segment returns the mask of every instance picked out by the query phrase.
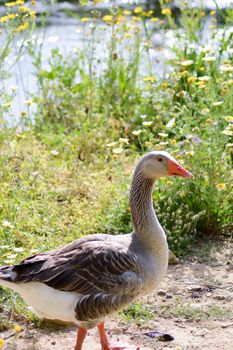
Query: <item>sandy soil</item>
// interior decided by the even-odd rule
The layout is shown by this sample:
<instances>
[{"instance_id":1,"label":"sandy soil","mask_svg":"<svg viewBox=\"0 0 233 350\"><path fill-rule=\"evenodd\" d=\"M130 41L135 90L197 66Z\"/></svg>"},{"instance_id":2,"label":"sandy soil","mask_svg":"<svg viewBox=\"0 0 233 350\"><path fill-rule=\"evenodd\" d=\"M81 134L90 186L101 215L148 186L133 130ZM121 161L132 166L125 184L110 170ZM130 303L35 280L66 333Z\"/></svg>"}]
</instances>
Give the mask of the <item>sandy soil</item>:
<instances>
[{"instance_id":1,"label":"sandy soil","mask_svg":"<svg viewBox=\"0 0 233 350\"><path fill-rule=\"evenodd\" d=\"M195 248L191 258L186 259L178 264L169 267L168 273L159 290L152 295L142 299L143 304L155 313L155 319L130 321L116 315L106 322L107 331L111 340L115 344L119 341L133 345L135 350L140 344L140 350L164 349L187 350L233 350L233 244L229 241L212 244L202 244ZM73 350L76 336L76 329L72 327L58 327L58 329L38 329L22 325L22 332L15 337L10 337L6 342L4 349L29 350ZM97 331L93 329L88 335L85 342L84 350L100 350ZM174 340L167 342L156 339L152 339L144 334L150 331L158 331L167 333L174 336ZM0 337L8 337L12 332L8 331L0 335Z\"/></svg>"}]
</instances>

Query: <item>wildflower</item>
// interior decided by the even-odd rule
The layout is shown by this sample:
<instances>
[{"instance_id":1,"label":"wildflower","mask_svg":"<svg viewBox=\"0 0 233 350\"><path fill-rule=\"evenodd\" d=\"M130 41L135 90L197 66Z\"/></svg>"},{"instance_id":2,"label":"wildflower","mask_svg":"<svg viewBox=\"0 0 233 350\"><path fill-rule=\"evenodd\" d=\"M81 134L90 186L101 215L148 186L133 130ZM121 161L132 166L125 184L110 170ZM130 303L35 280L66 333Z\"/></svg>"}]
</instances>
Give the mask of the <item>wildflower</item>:
<instances>
[{"instance_id":1,"label":"wildflower","mask_svg":"<svg viewBox=\"0 0 233 350\"><path fill-rule=\"evenodd\" d=\"M233 123L233 116L227 115L229 116L226 116L224 117L225 121L232 123Z\"/></svg>"},{"instance_id":2,"label":"wildflower","mask_svg":"<svg viewBox=\"0 0 233 350\"><path fill-rule=\"evenodd\" d=\"M26 30L28 28L29 24L30 23L26 22L25 23L19 26L16 30L16 32L20 32Z\"/></svg>"},{"instance_id":3,"label":"wildflower","mask_svg":"<svg viewBox=\"0 0 233 350\"><path fill-rule=\"evenodd\" d=\"M11 88L12 92L16 92L18 90L18 86L17 85L13 85L9 88Z\"/></svg>"},{"instance_id":4,"label":"wildflower","mask_svg":"<svg viewBox=\"0 0 233 350\"><path fill-rule=\"evenodd\" d=\"M6 16L0 17L0 22L2 23L6 23L9 19L8 15Z\"/></svg>"},{"instance_id":5,"label":"wildflower","mask_svg":"<svg viewBox=\"0 0 233 350\"><path fill-rule=\"evenodd\" d=\"M169 8L163 8L161 11L162 15L169 16L171 16L171 9Z\"/></svg>"},{"instance_id":6,"label":"wildflower","mask_svg":"<svg viewBox=\"0 0 233 350\"><path fill-rule=\"evenodd\" d=\"M220 190L226 190L226 184L224 183L218 183L216 186L217 189Z\"/></svg>"},{"instance_id":7,"label":"wildflower","mask_svg":"<svg viewBox=\"0 0 233 350\"><path fill-rule=\"evenodd\" d=\"M20 333L21 331L21 327L20 326L16 324L15 326L14 324L14 329L16 333Z\"/></svg>"},{"instance_id":8,"label":"wildflower","mask_svg":"<svg viewBox=\"0 0 233 350\"><path fill-rule=\"evenodd\" d=\"M156 77L154 76L146 76L148 77L144 77L143 80L145 82L149 82L154 83L156 81Z\"/></svg>"},{"instance_id":9,"label":"wildflower","mask_svg":"<svg viewBox=\"0 0 233 350\"><path fill-rule=\"evenodd\" d=\"M22 5L26 2L23 0L17 0L16 3L18 5Z\"/></svg>"},{"instance_id":10,"label":"wildflower","mask_svg":"<svg viewBox=\"0 0 233 350\"><path fill-rule=\"evenodd\" d=\"M9 7L14 7L16 4L16 2L9 2L4 4L6 5L4 6Z\"/></svg>"},{"instance_id":11,"label":"wildflower","mask_svg":"<svg viewBox=\"0 0 233 350\"><path fill-rule=\"evenodd\" d=\"M206 125L213 125L213 120L209 118L205 121Z\"/></svg>"},{"instance_id":12,"label":"wildflower","mask_svg":"<svg viewBox=\"0 0 233 350\"><path fill-rule=\"evenodd\" d=\"M186 91L182 90L180 92L175 95L179 98L183 98L186 94Z\"/></svg>"},{"instance_id":13,"label":"wildflower","mask_svg":"<svg viewBox=\"0 0 233 350\"><path fill-rule=\"evenodd\" d=\"M172 128L175 124L175 118L172 118L166 125L167 128Z\"/></svg>"},{"instance_id":14,"label":"wildflower","mask_svg":"<svg viewBox=\"0 0 233 350\"><path fill-rule=\"evenodd\" d=\"M5 344L5 340L2 338L0 338L0 349L3 348L4 344Z\"/></svg>"},{"instance_id":15,"label":"wildflower","mask_svg":"<svg viewBox=\"0 0 233 350\"><path fill-rule=\"evenodd\" d=\"M190 76L187 80L188 83L191 84L195 82L196 82L197 78L198 77Z\"/></svg>"},{"instance_id":16,"label":"wildflower","mask_svg":"<svg viewBox=\"0 0 233 350\"><path fill-rule=\"evenodd\" d=\"M143 16L150 17L153 15L153 10L150 10L147 12L142 13L145 15Z\"/></svg>"},{"instance_id":17,"label":"wildflower","mask_svg":"<svg viewBox=\"0 0 233 350\"><path fill-rule=\"evenodd\" d=\"M118 143L114 142L112 142L107 144L106 143L106 147L112 147L116 145Z\"/></svg>"},{"instance_id":18,"label":"wildflower","mask_svg":"<svg viewBox=\"0 0 233 350\"><path fill-rule=\"evenodd\" d=\"M206 62L212 62L216 60L216 57L212 56L207 56L202 59L202 60Z\"/></svg>"},{"instance_id":19,"label":"wildflower","mask_svg":"<svg viewBox=\"0 0 233 350\"><path fill-rule=\"evenodd\" d=\"M132 134L136 136L139 136L142 132L142 130L140 129L138 130L136 130L132 131Z\"/></svg>"},{"instance_id":20,"label":"wildflower","mask_svg":"<svg viewBox=\"0 0 233 350\"><path fill-rule=\"evenodd\" d=\"M124 9L123 13L126 17L127 16L131 14L132 12L133 11L125 10Z\"/></svg>"},{"instance_id":21,"label":"wildflower","mask_svg":"<svg viewBox=\"0 0 233 350\"><path fill-rule=\"evenodd\" d=\"M26 100L25 103L28 107L29 106L34 102L31 100Z\"/></svg>"},{"instance_id":22,"label":"wildflower","mask_svg":"<svg viewBox=\"0 0 233 350\"><path fill-rule=\"evenodd\" d=\"M219 106L223 104L223 101L217 101L213 103L213 106Z\"/></svg>"},{"instance_id":23,"label":"wildflower","mask_svg":"<svg viewBox=\"0 0 233 350\"><path fill-rule=\"evenodd\" d=\"M185 70L179 73L179 75L180 77L184 77L188 75L190 73L186 70Z\"/></svg>"},{"instance_id":24,"label":"wildflower","mask_svg":"<svg viewBox=\"0 0 233 350\"><path fill-rule=\"evenodd\" d=\"M8 221L6 220L5 219L2 223L2 227L12 229L14 228L14 225Z\"/></svg>"},{"instance_id":25,"label":"wildflower","mask_svg":"<svg viewBox=\"0 0 233 350\"><path fill-rule=\"evenodd\" d=\"M164 90L168 87L168 83L166 81L161 84L161 88Z\"/></svg>"},{"instance_id":26,"label":"wildflower","mask_svg":"<svg viewBox=\"0 0 233 350\"><path fill-rule=\"evenodd\" d=\"M203 115L207 115L210 111L209 108L205 108L203 109L202 109L200 113Z\"/></svg>"},{"instance_id":27,"label":"wildflower","mask_svg":"<svg viewBox=\"0 0 233 350\"><path fill-rule=\"evenodd\" d=\"M152 143L148 141L146 141L145 144L145 146L149 148L150 147L152 147Z\"/></svg>"},{"instance_id":28,"label":"wildflower","mask_svg":"<svg viewBox=\"0 0 233 350\"><path fill-rule=\"evenodd\" d=\"M55 149L53 150L51 150L50 154L51 152L51 155L55 156L59 155L59 152Z\"/></svg>"},{"instance_id":29,"label":"wildflower","mask_svg":"<svg viewBox=\"0 0 233 350\"><path fill-rule=\"evenodd\" d=\"M204 17L205 16L205 12L203 11L201 11L200 14L201 17Z\"/></svg>"},{"instance_id":30,"label":"wildflower","mask_svg":"<svg viewBox=\"0 0 233 350\"><path fill-rule=\"evenodd\" d=\"M210 47L204 47L202 51L204 52L202 53L207 53L211 51L213 49Z\"/></svg>"},{"instance_id":31,"label":"wildflower","mask_svg":"<svg viewBox=\"0 0 233 350\"><path fill-rule=\"evenodd\" d=\"M142 7L137 7L134 9L134 13L139 14L141 14L143 11Z\"/></svg>"},{"instance_id":32,"label":"wildflower","mask_svg":"<svg viewBox=\"0 0 233 350\"><path fill-rule=\"evenodd\" d=\"M233 66L232 66L228 64L226 65L221 65L220 67L220 71L225 72L233 72Z\"/></svg>"},{"instance_id":33,"label":"wildflower","mask_svg":"<svg viewBox=\"0 0 233 350\"><path fill-rule=\"evenodd\" d=\"M2 106L6 108L10 108L12 104L12 101L8 102L7 102L2 105Z\"/></svg>"},{"instance_id":34,"label":"wildflower","mask_svg":"<svg viewBox=\"0 0 233 350\"><path fill-rule=\"evenodd\" d=\"M122 148L115 148L115 150L114 148L112 152L115 154L120 154L125 150Z\"/></svg>"},{"instance_id":35,"label":"wildflower","mask_svg":"<svg viewBox=\"0 0 233 350\"><path fill-rule=\"evenodd\" d=\"M223 96L227 94L228 90L228 87L226 86L224 86L221 91L221 95Z\"/></svg>"},{"instance_id":36,"label":"wildflower","mask_svg":"<svg viewBox=\"0 0 233 350\"><path fill-rule=\"evenodd\" d=\"M92 19L88 17L84 17L80 20L84 23L85 23L91 20Z\"/></svg>"},{"instance_id":37,"label":"wildflower","mask_svg":"<svg viewBox=\"0 0 233 350\"><path fill-rule=\"evenodd\" d=\"M173 145L177 144L177 141L174 139L173 139L169 142Z\"/></svg>"},{"instance_id":38,"label":"wildflower","mask_svg":"<svg viewBox=\"0 0 233 350\"><path fill-rule=\"evenodd\" d=\"M184 61L183 61L179 64L182 64L180 65L186 67L190 66L195 62L192 60L186 60Z\"/></svg>"},{"instance_id":39,"label":"wildflower","mask_svg":"<svg viewBox=\"0 0 233 350\"><path fill-rule=\"evenodd\" d=\"M30 11L29 13L30 17L36 17L36 11Z\"/></svg>"},{"instance_id":40,"label":"wildflower","mask_svg":"<svg viewBox=\"0 0 233 350\"><path fill-rule=\"evenodd\" d=\"M151 126L153 122L151 121L144 121L142 124L145 126Z\"/></svg>"},{"instance_id":41,"label":"wildflower","mask_svg":"<svg viewBox=\"0 0 233 350\"><path fill-rule=\"evenodd\" d=\"M158 135L163 138L166 138L168 135L169 134L163 133L159 133Z\"/></svg>"},{"instance_id":42,"label":"wildflower","mask_svg":"<svg viewBox=\"0 0 233 350\"><path fill-rule=\"evenodd\" d=\"M127 138L119 138L119 141L126 144L129 144L129 139Z\"/></svg>"},{"instance_id":43,"label":"wildflower","mask_svg":"<svg viewBox=\"0 0 233 350\"><path fill-rule=\"evenodd\" d=\"M210 81L210 77L208 76L201 76L203 77L199 77L198 80L201 81L206 82Z\"/></svg>"},{"instance_id":44,"label":"wildflower","mask_svg":"<svg viewBox=\"0 0 233 350\"><path fill-rule=\"evenodd\" d=\"M227 81L227 85L233 85L233 79L231 79Z\"/></svg>"},{"instance_id":45,"label":"wildflower","mask_svg":"<svg viewBox=\"0 0 233 350\"><path fill-rule=\"evenodd\" d=\"M222 133L228 136L233 136L233 131L229 130L230 129L226 129L222 131Z\"/></svg>"},{"instance_id":46,"label":"wildflower","mask_svg":"<svg viewBox=\"0 0 233 350\"><path fill-rule=\"evenodd\" d=\"M111 15L106 15L102 17L102 20L105 22L112 22L113 18L113 16Z\"/></svg>"},{"instance_id":47,"label":"wildflower","mask_svg":"<svg viewBox=\"0 0 233 350\"><path fill-rule=\"evenodd\" d=\"M141 18L136 16L132 16L132 20L135 21L141 21Z\"/></svg>"},{"instance_id":48,"label":"wildflower","mask_svg":"<svg viewBox=\"0 0 233 350\"><path fill-rule=\"evenodd\" d=\"M160 19L157 17L153 17L149 20L153 22L156 22Z\"/></svg>"},{"instance_id":49,"label":"wildflower","mask_svg":"<svg viewBox=\"0 0 233 350\"><path fill-rule=\"evenodd\" d=\"M34 0L32 0L31 3L32 6L36 6L37 2Z\"/></svg>"},{"instance_id":50,"label":"wildflower","mask_svg":"<svg viewBox=\"0 0 233 350\"><path fill-rule=\"evenodd\" d=\"M27 112L26 111L22 111L21 113L21 117L26 117L27 116Z\"/></svg>"},{"instance_id":51,"label":"wildflower","mask_svg":"<svg viewBox=\"0 0 233 350\"><path fill-rule=\"evenodd\" d=\"M213 16L216 14L216 11L212 10L211 12L210 10L210 15Z\"/></svg>"},{"instance_id":52,"label":"wildflower","mask_svg":"<svg viewBox=\"0 0 233 350\"><path fill-rule=\"evenodd\" d=\"M18 9L20 12L25 13L29 12L32 10L28 7L19 6Z\"/></svg>"}]
</instances>

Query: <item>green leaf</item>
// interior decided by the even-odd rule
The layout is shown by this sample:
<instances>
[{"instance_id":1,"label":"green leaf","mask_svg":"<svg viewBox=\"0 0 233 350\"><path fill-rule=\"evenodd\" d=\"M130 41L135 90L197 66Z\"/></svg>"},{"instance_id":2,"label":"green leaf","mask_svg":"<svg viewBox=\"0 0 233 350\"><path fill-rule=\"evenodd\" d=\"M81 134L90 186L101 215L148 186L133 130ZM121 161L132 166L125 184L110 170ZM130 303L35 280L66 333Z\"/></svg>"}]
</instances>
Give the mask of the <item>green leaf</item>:
<instances>
[{"instance_id":1,"label":"green leaf","mask_svg":"<svg viewBox=\"0 0 233 350\"><path fill-rule=\"evenodd\" d=\"M82 6L86 6L88 4L88 0L79 0L79 1L81 5Z\"/></svg>"}]
</instances>

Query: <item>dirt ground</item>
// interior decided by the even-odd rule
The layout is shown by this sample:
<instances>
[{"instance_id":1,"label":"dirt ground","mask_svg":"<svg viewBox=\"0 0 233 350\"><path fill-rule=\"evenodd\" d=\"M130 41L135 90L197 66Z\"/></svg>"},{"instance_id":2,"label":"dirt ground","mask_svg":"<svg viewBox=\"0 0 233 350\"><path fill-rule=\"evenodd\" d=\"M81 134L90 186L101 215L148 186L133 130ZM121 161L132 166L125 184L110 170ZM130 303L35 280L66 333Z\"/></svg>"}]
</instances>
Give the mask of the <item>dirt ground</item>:
<instances>
[{"instance_id":1,"label":"dirt ground","mask_svg":"<svg viewBox=\"0 0 233 350\"><path fill-rule=\"evenodd\" d=\"M106 321L106 326L109 337L115 345L119 341L133 345L132 350L140 346L140 350L168 349L181 350L233 350L233 242L228 240L215 243L199 244L192 253L192 257L185 259L176 265L169 266L168 273L159 290L141 300L142 306L148 307L150 311L154 310L155 314L154 318L146 320L128 320L117 315ZM40 329L31 327L26 328L22 324L22 331L16 337L9 337L3 349L28 350L73 350L76 336L76 327L60 327L56 330ZM85 340L84 350L100 350L97 331L92 329ZM162 341L144 334L150 331L158 331L168 333L174 337L174 341ZM10 331L0 335L4 338L10 335Z\"/></svg>"}]
</instances>

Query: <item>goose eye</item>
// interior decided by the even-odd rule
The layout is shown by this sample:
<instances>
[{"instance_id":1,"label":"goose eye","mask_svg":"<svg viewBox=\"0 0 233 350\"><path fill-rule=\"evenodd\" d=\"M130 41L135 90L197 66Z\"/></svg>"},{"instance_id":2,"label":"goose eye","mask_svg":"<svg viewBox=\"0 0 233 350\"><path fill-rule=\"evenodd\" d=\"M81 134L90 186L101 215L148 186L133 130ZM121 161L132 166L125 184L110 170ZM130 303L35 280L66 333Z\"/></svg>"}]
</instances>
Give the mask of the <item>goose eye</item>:
<instances>
[{"instance_id":1,"label":"goose eye","mask_svg":"<svg viewBox=\"0 0 233 350\"><path fill-rule=\"evenodd\" d=\"M158 158L159 163L160 162L163 162L163 159L162 158Z\"/></svg>"}]
</instances>

